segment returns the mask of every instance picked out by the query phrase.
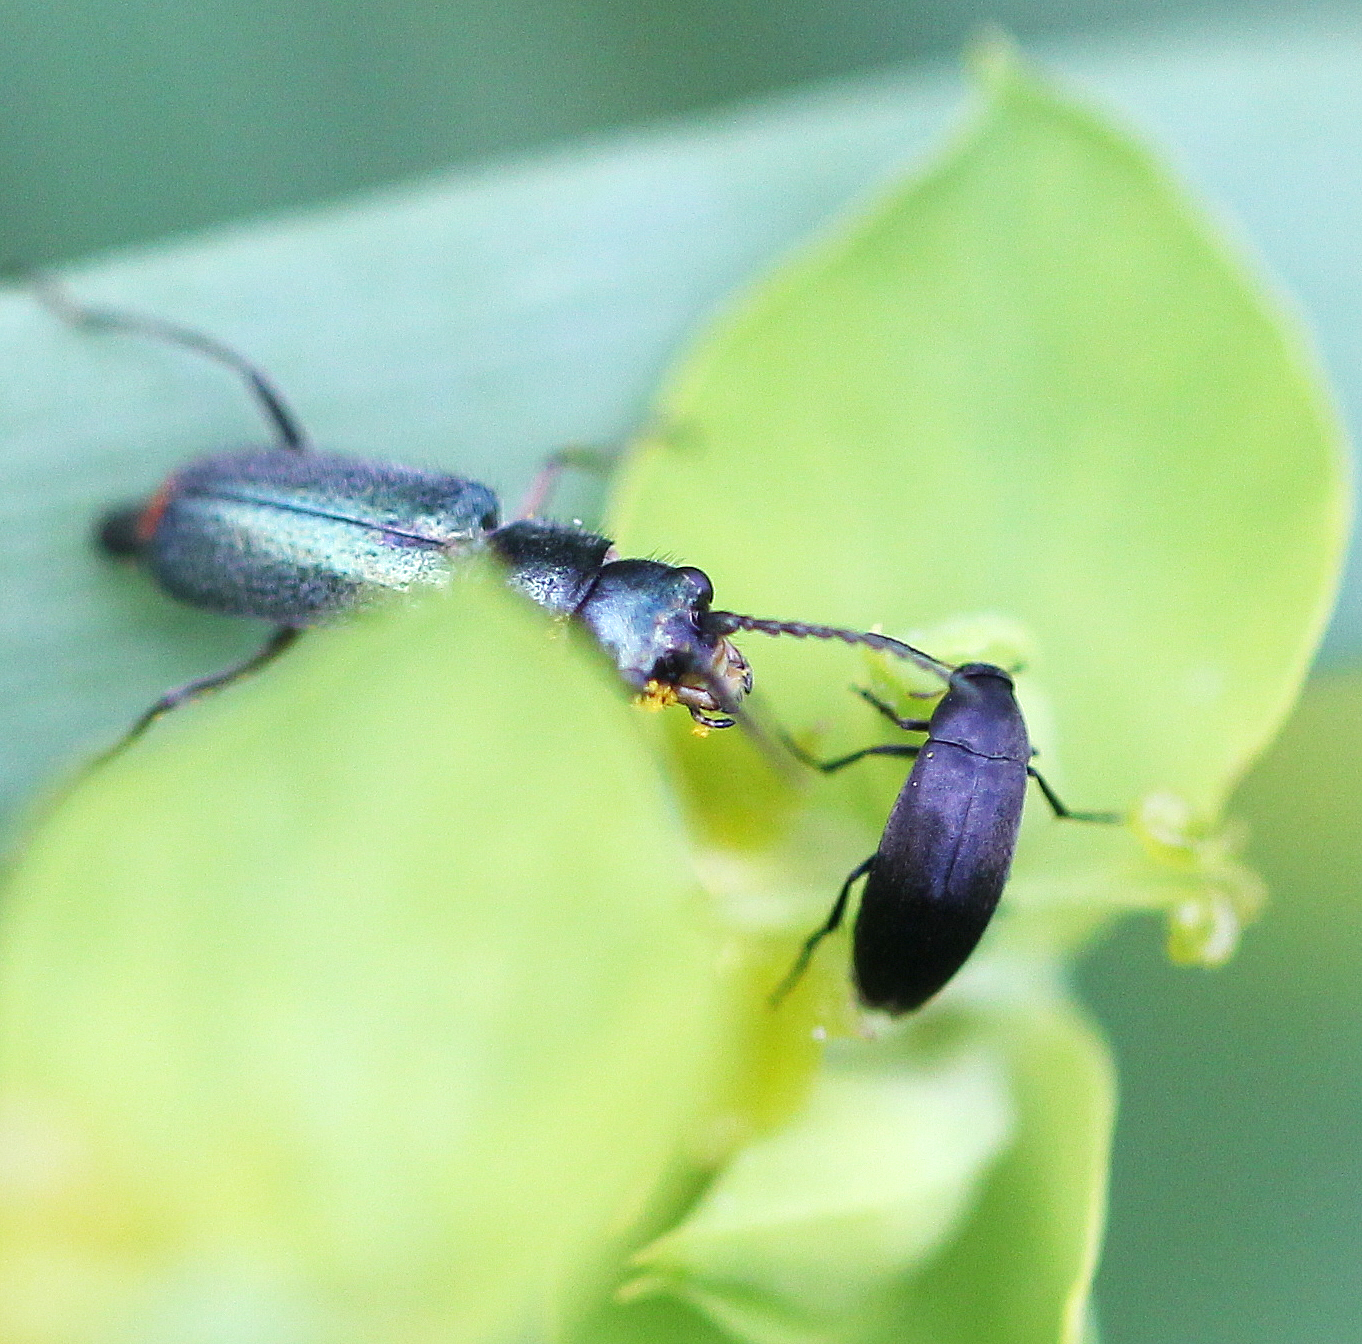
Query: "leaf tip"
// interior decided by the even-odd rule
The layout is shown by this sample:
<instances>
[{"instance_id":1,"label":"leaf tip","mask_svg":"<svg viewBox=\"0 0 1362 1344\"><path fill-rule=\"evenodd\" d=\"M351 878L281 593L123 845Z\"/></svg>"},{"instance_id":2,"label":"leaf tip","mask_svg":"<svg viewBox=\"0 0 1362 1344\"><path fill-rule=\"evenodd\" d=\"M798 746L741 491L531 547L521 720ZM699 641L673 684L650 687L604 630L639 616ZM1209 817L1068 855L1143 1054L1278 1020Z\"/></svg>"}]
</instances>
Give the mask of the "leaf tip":
<instances>
[{"instance_id":1,"label":"leaf tip","mask_svg":"<svg viewBox=\"0 0 1362 1344\"><path fill-rule=\"evenodd\" d=\"M994 98L998 96L1025 70L1025 62L1015 41L1005 29L995 24L986 24L979 29L966 47L965 62L967 68L983 91Z\"/></svg>"}]
</instances>

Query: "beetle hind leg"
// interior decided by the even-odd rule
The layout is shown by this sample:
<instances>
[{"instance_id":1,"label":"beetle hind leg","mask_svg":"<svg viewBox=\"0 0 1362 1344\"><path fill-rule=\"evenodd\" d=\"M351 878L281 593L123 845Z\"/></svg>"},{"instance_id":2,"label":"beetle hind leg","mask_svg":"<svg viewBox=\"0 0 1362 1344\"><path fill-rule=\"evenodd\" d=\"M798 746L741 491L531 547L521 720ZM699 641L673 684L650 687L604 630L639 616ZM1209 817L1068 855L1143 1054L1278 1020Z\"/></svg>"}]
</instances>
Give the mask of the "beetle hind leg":
<instances>
[{"instance_id":1,"label":"beetle hind leg","mask_svg":"<svg viewBox=\"0 0 1362 1344\"><path fill-rule=\"evenodd\" d=\"M259 650L237 663L217 673L198 678L166 693L144 712L120 740L95 759L93 766L98 767L120 754L143 735L153 723L180 705L222 688L264 667L296 642L302 631L296 626L279 626Z\"/></svg>"},{"instance_id":2,"label":"beetle hind leg","mask_svg":"<svg viewBox=\"0 0 1362 1344\"><path fill-rule=\"evenodd\" d=\"M1035 780L1055 816L1060 819L1073 820L1094 823L1120 825L1126 820L1121 813L1102 811L1077 811L1067 807L1040 773L1034 767L1027 765L1027 774Z\"/></svg>"},{"instance_id":3,"label":"beetle hind leg","mask_svg":"<svg viewBox=\"0 0 1362 1344\"><path fill-rule=\"evenodd\" d=\"M852 887L863 876L869 872L877 855L872 855L853 870L844 883L825 923L806 940L793 966L770 996L770 1003L773 1008L778 1006L795 986L806 970L819 944L839 928L844 918Z\"/></svg>"}]
</instances>

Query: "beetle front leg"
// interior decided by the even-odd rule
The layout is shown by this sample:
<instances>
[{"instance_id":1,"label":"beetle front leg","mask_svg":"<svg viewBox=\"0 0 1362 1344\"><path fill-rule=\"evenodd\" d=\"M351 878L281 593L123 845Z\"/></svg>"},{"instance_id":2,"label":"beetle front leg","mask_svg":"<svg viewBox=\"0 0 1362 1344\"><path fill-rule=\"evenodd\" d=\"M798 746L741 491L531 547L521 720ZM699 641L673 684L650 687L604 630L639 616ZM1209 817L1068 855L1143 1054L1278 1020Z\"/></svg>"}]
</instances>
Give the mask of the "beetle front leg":
<instances>
[{"instance_id":1,"label":"beetle front leg","mask_svg":"<svg viewBox=\"0 0 1362 1344\"><path fill-rule=\"evenodd\" d=\"M856 693L885 717L903 730L913 732L928 732L930 725L928 720L901 718L892 707L866 688L855 687Z\"/></svg>"}]
</instances>

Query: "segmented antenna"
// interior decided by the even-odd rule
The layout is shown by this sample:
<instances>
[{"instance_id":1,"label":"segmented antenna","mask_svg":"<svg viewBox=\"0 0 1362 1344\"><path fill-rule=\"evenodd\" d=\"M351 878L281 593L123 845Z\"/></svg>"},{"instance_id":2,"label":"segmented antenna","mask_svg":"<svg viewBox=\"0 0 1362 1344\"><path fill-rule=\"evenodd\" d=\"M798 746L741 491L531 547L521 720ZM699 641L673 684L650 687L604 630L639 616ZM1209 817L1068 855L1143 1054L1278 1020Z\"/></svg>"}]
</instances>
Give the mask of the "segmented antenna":
<instances>
[{"instance_id":1,"label":"segmented antenna","mask_svg":"<svg viewBox=\"0 0 1362 1344\"><path fill-rule=\"evenodd\" d=\"M71 298L59 284L49 277L30 275L25 279L35 297L56 316L72 326L96 330L125 332L169 343L191 350L223 365L242 377L278 434L284 448L299 452L307 450L307 437L300 422L264 373L231 348L206 335L174 323L113 310L83 306Z\"/></svg>"},{"instance_id":2,"label":"segmented antenna","mask_svg":"<svg viewBox=\"0 0 1362 1344\"><path fill-rule=\"evenodd\" d=\"M913 663L949 683L953 670L949 665L904 642L882 634L814 624L758 618L725 611L712 611L706 618L707 627L719 633L729 634L742 630L774 636L786 635L794 637L839 641L851 645L859 645L890 654Z\"/></svg>"}]
</instances>

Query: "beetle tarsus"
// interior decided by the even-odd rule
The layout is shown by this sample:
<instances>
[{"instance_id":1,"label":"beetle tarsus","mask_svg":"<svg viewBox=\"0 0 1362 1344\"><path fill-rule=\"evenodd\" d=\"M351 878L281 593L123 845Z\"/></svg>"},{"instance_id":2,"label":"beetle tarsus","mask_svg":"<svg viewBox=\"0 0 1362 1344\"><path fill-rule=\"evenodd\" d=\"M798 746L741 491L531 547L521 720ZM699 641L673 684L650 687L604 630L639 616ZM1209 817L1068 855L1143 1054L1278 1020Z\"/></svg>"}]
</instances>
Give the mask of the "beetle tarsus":
<instances>
[{"instance_id":1,"label":"beetle tarsus","mask_svg":"<svg viewBox=\"0 0 1362 1344\"><path fill-rule=\"evenodd\" d=\"M559 482L566 471L577 470L607 478L623 455L623 449L593 448L577 446L553 452L540 466L525 493L514 518L519 521L537 518L542 514L555 492Z\"/></svg>"}]
</instances>

